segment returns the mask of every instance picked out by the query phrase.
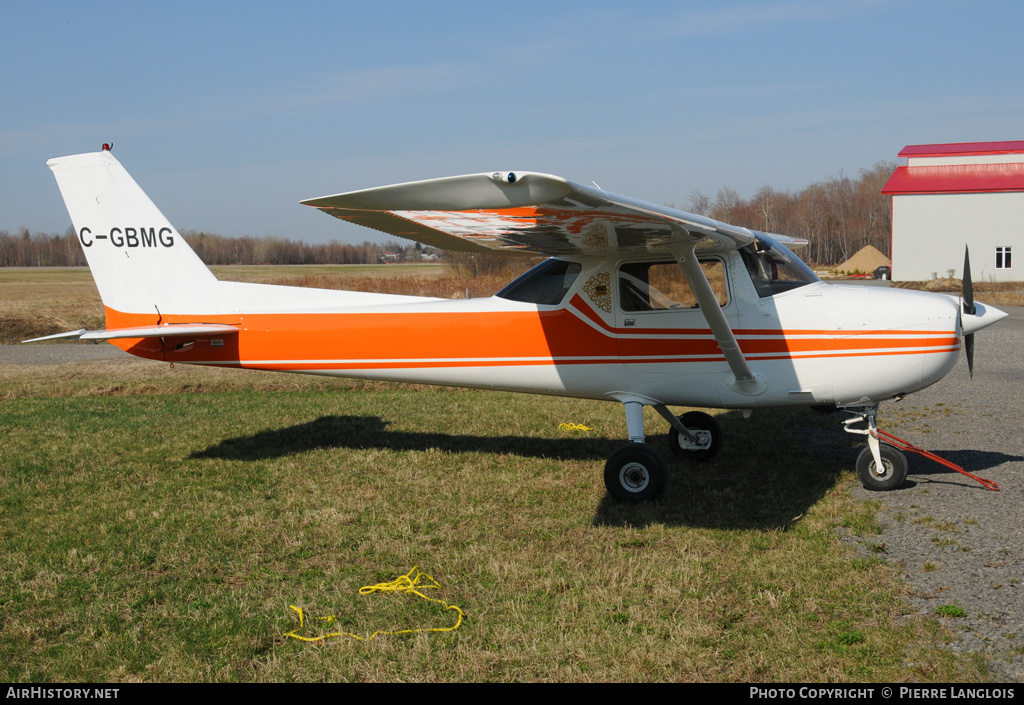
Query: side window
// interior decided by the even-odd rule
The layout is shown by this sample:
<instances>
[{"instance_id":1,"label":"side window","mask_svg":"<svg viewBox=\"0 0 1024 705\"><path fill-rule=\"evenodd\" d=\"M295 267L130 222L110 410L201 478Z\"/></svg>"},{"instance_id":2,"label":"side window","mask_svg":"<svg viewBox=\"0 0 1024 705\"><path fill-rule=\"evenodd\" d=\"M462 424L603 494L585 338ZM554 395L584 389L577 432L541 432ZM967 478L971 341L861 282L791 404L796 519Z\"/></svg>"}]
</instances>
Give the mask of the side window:
<instances>
[{"instance_id":1,"label":"side window","mask_svg":"<svg viewBox=\"0 0 1024 705\"><path fill-rule=\"evenodd\" d=\"M629 312L688 309L699 307L697 301L679 264L675 262L645 262L624 264L619 269L619 299L621 310ZM729 304L723 261L716 259L700 260L701 266L721 306Z\"/></svg>"},{"instance_id":2,"label":"side window","mask_svg":"<svg viewBox=\"0 0 1024 705\"><path fill-rule=\"evenodd\" d=\"M579 274L582 268L579 263L552 259L548 259L531 269L499 291L496 296L515 301L545 305L557 305L561 302Z\"/></svg>"}]
</instances>

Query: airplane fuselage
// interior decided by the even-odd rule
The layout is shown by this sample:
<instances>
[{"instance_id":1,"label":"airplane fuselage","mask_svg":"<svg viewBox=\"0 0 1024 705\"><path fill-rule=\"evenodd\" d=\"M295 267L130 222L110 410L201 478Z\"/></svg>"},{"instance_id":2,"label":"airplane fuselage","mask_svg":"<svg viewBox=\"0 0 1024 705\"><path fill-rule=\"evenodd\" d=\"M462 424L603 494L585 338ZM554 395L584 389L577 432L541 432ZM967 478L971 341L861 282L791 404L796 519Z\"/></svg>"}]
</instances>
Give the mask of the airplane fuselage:
<instances>
[{"instance_id":1,"label":"airplane fuselage","mask_svg":"<svg viewBox=\"0 0 1024 705\"><path fill-rule=\"evenodd\" d=\"M702 313L695 306L631 311L624 301L624 265L656 263L660 258L561 258L579 264L579 271L558 304L536 304L499 297L453 300L218 282L218 300L209 309L163 316L107 310L109 328L172 323L223 323L239 327L239 333L215 337L122 340L115 343L135 355L173 362L608 399L623 390L674 405L726 408L835 404L841 406L869 404L932 385L953 368L960 350L958 304L952 297L904 290L810 282L772 296L760 296L736 251L702 258L719 262L724 272L723 310L751 367L769 382L761 394L745 394L728 386L732 373Z\"/></svg>"}]
</instances>

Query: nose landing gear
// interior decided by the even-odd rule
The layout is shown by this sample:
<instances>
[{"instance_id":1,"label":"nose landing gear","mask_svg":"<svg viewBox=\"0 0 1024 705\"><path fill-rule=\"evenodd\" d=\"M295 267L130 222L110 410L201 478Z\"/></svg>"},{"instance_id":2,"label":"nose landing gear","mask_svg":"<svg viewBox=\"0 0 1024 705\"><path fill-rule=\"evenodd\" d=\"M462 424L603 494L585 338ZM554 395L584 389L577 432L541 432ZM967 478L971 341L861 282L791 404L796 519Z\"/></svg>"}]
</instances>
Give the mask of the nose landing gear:
<instances>
[{"instance_id":1,"label":"nose landing gear","mask_svg":"<svg viewBox=\"0 0 1024 705\"><path fill-rule=\"evenodd\" d=\"M975 480L988 489L998 492L999 488L995 482L978 477L966 471L961 467L926 450L917 447L904 440L877 428L876 421L877 405L860 410L846 409L848 413L854 414L853 418L843 421L846 432L867 436L867 447L861 451L856 464L858 476L865 489L877 491L888 491L896 489L905 481L908 471L907 457L903 451L914 452ZM865 427L857 428L852 425L864 422Z\"/></svg>"},{"instance_id":2,"label":"nose landing gear","mask_svg":"<svg viewBox=\"0 0 1024 705\"><path fill-rule=\"evenodd\" d=\"M876 423L877 405L866 408L860 413L848 410L854 417L843 421L845 432L867 436L867 444L858 457L856 465L857 473L863 488L874 491L891 491L902 485L908 473L908 462L905 454L897 448L887 443L880 442ZM866 424L861 429L853 425L861 423Z\"/></svg>"}]
</instances>

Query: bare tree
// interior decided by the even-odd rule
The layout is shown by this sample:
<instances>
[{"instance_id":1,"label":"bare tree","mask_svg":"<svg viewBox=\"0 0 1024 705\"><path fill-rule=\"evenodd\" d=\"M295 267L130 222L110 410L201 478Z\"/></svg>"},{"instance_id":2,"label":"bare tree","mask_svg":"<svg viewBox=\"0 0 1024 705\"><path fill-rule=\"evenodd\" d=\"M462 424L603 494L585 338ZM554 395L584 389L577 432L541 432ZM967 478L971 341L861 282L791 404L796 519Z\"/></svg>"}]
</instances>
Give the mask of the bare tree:
<instances>
[{"instance_id":1,"label":"bare tree","mask_svg":"<svg viewBox=\"0 0 1024 705\"><path fill-rule=\"evenodd\" d=\"M694 189L691 193L688 199L688 208L690 212L699 215L706 216L710 213L712 206L712 201L710 196L698 190Z\"/></svg>"}]
</instances>

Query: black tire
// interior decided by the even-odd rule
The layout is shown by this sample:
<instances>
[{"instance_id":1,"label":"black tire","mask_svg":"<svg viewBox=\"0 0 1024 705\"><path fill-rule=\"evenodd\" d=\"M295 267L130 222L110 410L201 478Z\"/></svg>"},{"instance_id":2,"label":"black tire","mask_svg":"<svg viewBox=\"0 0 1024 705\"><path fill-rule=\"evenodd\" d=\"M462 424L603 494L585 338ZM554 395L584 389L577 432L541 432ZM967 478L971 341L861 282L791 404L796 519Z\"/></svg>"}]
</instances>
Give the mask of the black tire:
<instances>
[{"instance_id":1,"label":"black tire","mask_svg":"<svg viewBox=\"0 0 1024 705\"><path fill-rule=\"evenodd\" d=\"M856 467L859 480L865 489L873 491L893 491L902 485L908 475L908 464L906 456L902 451L885 443L880 443L880 454L885 472L881 476L875 472L876 466L870 447L865 447L858 457Z\"/></svg>"},{"instance_id":2,"label":"black tire","mask_svg":"<svg viewBox=\"0 0 1024 705\"><path fill-rule=\"evenodd\" d=\"M604 478L607 490L614 499L620 502L635 503L652 500L664 490L667 477L667 465L662 456L649 446L637 443L632 443L618 449L609 457L604 470Z\"/></svg>"},{"instance_id":3,"label":"black tire","mask_svg":"<svg viewBox=\"0 0 1024 705\"><path fill-rule=\"evenodd\" d=\"M721 432L720 427L715 418L703 412L693 411L682 415L678 418L686 428L694 432L698 439L698 443L696 447L691 444L674 427L669 430L669 444L672 451L675 455L688 461L703 462L709 461L717 455L721 444Z\"/></svg>"}]
</instances>

